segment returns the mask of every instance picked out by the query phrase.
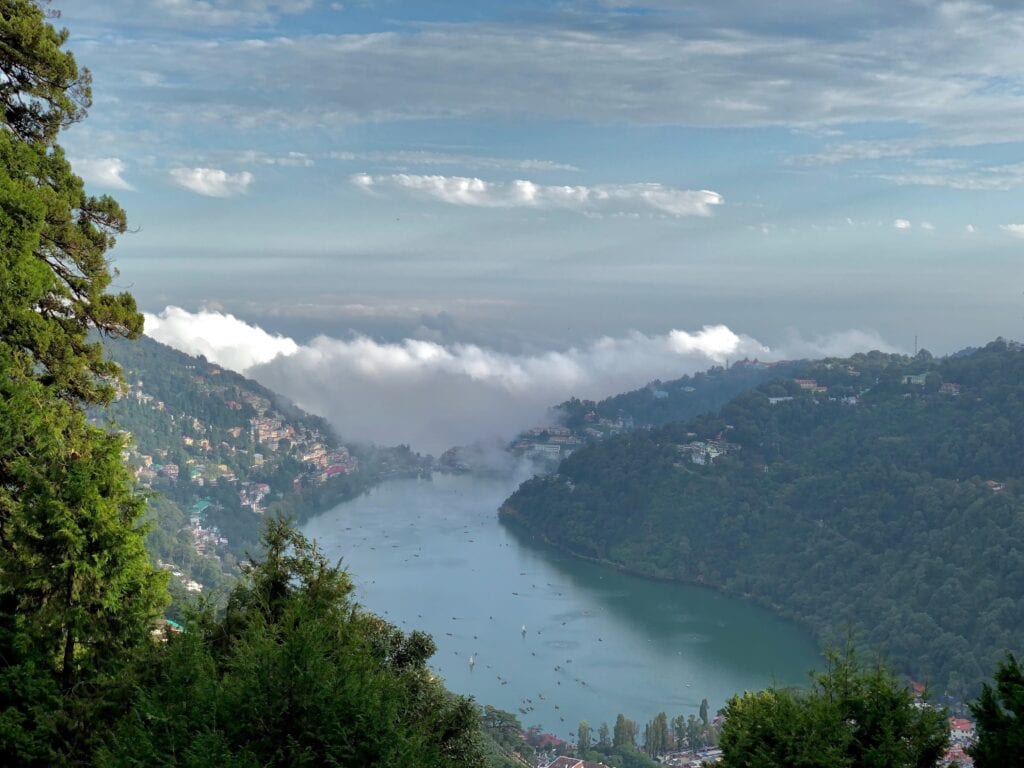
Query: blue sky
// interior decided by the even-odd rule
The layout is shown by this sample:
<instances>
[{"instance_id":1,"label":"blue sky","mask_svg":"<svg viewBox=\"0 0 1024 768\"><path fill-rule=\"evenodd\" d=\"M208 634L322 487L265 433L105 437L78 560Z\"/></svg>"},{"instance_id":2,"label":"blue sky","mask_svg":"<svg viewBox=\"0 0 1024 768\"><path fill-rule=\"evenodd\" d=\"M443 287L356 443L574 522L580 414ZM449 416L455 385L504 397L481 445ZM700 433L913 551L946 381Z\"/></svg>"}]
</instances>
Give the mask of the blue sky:
<instances>
[{"instance_id":1,"label":"blue sky","mask_svg":"<svg viewBox=\"0 0 1024 768\"><path fill-rule=\"evenodd\" d=\"M91 190L116 194L137 229L114 252L123 281L154 314L169 305L217 310L303 342L320 333L343 339L362 334L385 344L418 338L524 354L591 344L595 339L725 324L782 354L796 350L793 339L820 344L852 331L867 333L880 346L910 350L916 334L932 351L945 352L1003 335L1021 336L1024 160L1024 8L1009 2L722 0L717 3L615 0L477 2L278 0L77 0L61 9L77 58L94 72L95 103L87 120L67 133L63 143Z\"/></svg>"}]
</instances>

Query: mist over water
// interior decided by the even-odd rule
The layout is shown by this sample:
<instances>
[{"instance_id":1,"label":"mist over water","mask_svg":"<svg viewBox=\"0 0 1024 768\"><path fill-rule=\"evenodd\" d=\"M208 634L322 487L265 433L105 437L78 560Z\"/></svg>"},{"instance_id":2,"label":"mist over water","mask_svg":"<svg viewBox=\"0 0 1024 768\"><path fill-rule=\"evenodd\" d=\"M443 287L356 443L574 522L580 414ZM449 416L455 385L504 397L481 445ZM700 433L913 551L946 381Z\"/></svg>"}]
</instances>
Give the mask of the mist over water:
<instances>
[{"instance_id":1,"label":"mist over water","mask_svg":"<svg viewBox=\"0 0 1024 768\"><path fill-rule=\"evenodd\" d=\"M508 439L525 428L547 421L549 408L573 396L596 399L640 387L655 379L668 380L743 358L780 359L842 355L873 349L893 351L893 347L876 334L855 330L807 340L793 332L776 348L722 325L708 325L693 331L674 329L655 335L632 332L596 338L585 344L544 351L509 352L474 343L447 342L425 338L409 338L396 342L381 342L360 334L338 339L321 334L303 345L286 336L273 334L232 315L214 311L192 312L169 306L158 315L146 314L146 333L157 340L248 375L314 413L327 417L344 439L387 444L407 444L420 451L439 452L452 446L494 439Z\"/></svg>"}]
</instances>

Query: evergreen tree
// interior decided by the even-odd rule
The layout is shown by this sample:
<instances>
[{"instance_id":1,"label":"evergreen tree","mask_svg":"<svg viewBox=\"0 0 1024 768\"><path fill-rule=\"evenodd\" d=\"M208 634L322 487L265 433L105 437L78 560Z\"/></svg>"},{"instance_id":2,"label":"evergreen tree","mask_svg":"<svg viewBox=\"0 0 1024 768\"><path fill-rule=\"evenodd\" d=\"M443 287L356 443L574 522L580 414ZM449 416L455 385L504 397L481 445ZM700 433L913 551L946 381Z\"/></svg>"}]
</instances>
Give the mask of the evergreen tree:
<instances>
[{"instance_id":1,"label":"evergreen tree","mask_svg":"<svg viewBox=\"0 0 1024 768\"><path fill-rule=\"evenodd\" d=\"M614 725L613 734L613 747L617 749L625 747L636 747L637 737L639 734L639 724L627 718L620 713L617 717Z\"/></svg>"},{"instance_id":2,"label":"evergreen tree","mask_svg":"<svg viewBox=\"0 0 1024 768\"><path fill-rule=\"evenodd\" d=\"M607 723L602 722L598 730L598 741L597 746L601 749L605 750L610 749L612 745L610 733Z\"/></svg>"},{"instance_id":3,"label":"evergreen tree","mask_svg":"<svg viewBox=\"0 0 1024 768\"><path fill-rule=\"evenodd\" d=\"M481 764L477 710L470 700L449 694L425 666L435 647L430 637L416 631L407 635L350 602L351 582L345 571L330 565L319 551L285 523L272 521L264 538L265 558L249 565L221 620L208 613L190 619L187 633L172 635L137 663L142 695L133 711L119 723L99 762L106 765L347 766L396 766L449 768ZM511 716L492 709L486 718L501 731Z\"/></svg>"},{"instance_id":4,"label":"evergreen tree","mask_svg":"<svg viewBox=\"0 0 1024 768\"><path fill-rule=\"evenodd\" d=\"M1024 766L1024 671L1011 653L997 668L995 675L995 688L986 683L977 701L969 705L976 722L977 742L969 751L977 768L1012 768Z\"/></svg>"},{"instance_id":5,"label":"evergreen tree","mask_svg":"<svg viewBox=\"0 0 1024 768\"><path fill-rule=\"evenodd\" d=\"M125 226L125 215L112 199L88 197L56 141L59 130L83 117L90 98L88 73L79 71L71 54L62 49L68 34L49 25L40 6L29 0L0 0L0 317L0 752L8 765L59 765L86 761L99 723L118 710L125 696L117 689L120 666L148 642L149 632L165 601L164 579L149 565L138 520L143 508L120 457L124 439L88 425L81 407L111 400L118 373L90 332L137 337L143 322L130 295L108 293L113 274L104 254Z\"/></svg>"},{"instance_id":6,"label":"evergreen tree","mask_svg":"<svg viewBox=\"0 0 1024 768\"><path fill-rule=\"evenodd\" d=\"M142 332L143 320L130 293L108 293L114 273L105 255L117 235L126 231L126 215L113 198L88 196L56 141L59 130L82 119L91 101L90 73L79 70L71 53L61 49L69 35L47 24L42 10L33 0L0 0L0 102L5 130L0 131L0 242L4 291L0 295L0 338L13 353L19 370L42 381L54 393L76 403L110 402L118 367L104 357L101 343L89 337L90 331L135 338Z\"/></svg>"},{"instance_id":7,"label":"evergreen tree","mask_svg":"<svg viewBox=\"0 0 1024 768\"><path fill-rule=\"evenodd\" d=\"M666 714L661 712L645 727L644 750L650 757L655 758L670 748L671 738Z\"/></svg>"},{"instance_id":8,"label":"evergreen tree","mask_svg":"<svg viewBox=\"0 0 1024 768\"><path fill-rule=\"evenodd\" d=\"M590 749L592 745L592 738L590 724L585 720L581 720L578 727L577 752L582 758Z\"/></svg>"},{"instance_id":9,"label":"evergreen tree","mask_svg":"<svg viewBox=\"0 0 1024 768\"><path fill-rule=\"evenodd\" d=\"M733 697L728 703L720 743L725 768L772 768L779 765L830 768L922 768L935 765L949 743L945 716L941 711L915 708L911 694L882 666L861 669L851 649L844 654L829 654L829 669L816 677L810 691L772 689Z\"/></svg>"}]
</instances>

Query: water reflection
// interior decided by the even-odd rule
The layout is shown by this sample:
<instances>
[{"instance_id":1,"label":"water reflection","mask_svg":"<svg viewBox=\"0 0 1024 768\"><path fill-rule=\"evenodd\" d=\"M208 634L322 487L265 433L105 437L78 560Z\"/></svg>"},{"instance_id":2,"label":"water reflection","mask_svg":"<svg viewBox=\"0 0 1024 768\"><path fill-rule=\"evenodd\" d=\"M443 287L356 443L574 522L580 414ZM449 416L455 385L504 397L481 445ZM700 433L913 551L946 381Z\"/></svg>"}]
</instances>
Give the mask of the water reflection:
<instances>
[{"instance_id":1,"label":"water reflection","mask_svg":"<svg viewBox=\"0 0 1024 768\"><path fill-rule=\"evenodd\" d=\"M732 692L773 683L800 684L817 660L814 644L804 633L759 608L700 588L643 580L563 555L509 532L497 522L495 510L517 484L513 479L437 476L432 480L393 481L308 523L305 529L331 556L341 556L354 575L359 601L404 629L421 628L433 634L439 649L431 663L452 689L519 714L525 725L537 723L565 738L574 734L579 719L611 723L619 711L643 723L663 709L670 715L695 713L704 697L717 709Z\"/></svg>"}]
</instances>

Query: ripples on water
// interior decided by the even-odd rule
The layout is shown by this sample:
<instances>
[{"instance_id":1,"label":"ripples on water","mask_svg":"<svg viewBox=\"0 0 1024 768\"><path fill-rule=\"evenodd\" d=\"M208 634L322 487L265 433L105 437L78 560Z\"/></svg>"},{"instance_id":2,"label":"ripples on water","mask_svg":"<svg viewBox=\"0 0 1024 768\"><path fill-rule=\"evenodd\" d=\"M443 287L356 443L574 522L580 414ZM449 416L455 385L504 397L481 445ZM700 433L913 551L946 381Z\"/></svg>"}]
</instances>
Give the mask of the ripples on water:
<instances>
[{"instance_id":1,"label":"ripples on water","mask_svg":"<svg viewBox=\"0 0 1024 768\"><path fill-rule=\"evenodd\" d=\"M602 721L611 724L619 711L642 724L664 709L669 716L695 714L703 697L717 710L733 692L773 685L803 684L818 658L813 641L797 628L752 605L701 588L648 581L605 569L520 540L497 522L496 509L517 485L514 479L438 475L432 480L392 481L307 523L304 530L332 557L341 557L354 576L358 601L405 630L420 629L432 633L439 649L431 664L452 690L518 714L524 725L538 724L564 738L574 737L579 719L587 719L595 730Z\"/></svg>"}]
</instances>

